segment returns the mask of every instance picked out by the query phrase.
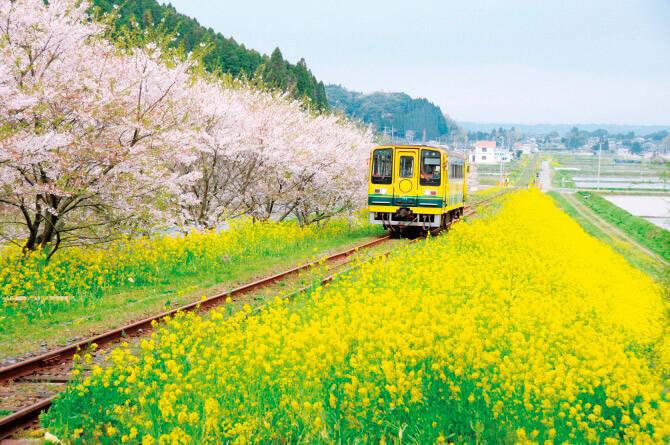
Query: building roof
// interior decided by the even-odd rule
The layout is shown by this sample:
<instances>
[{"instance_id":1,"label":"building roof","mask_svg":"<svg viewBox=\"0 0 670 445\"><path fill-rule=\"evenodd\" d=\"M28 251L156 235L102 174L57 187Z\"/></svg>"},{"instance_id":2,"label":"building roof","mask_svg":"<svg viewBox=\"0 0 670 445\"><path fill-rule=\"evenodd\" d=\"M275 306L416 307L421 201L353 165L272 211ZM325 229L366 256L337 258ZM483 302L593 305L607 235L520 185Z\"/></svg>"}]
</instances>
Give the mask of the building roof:
<instances>
[{"instance_id":1,"label":"building roof","mask_svg":"<svg viewBox=\"0 0 670 445\"><path fill-rule=\"evenodd\" d=\"M475 141L475 147L477 148L481 147L492 148L496 148L496 141L482 140L480 141Z\"/></svg>"}]
</instances>

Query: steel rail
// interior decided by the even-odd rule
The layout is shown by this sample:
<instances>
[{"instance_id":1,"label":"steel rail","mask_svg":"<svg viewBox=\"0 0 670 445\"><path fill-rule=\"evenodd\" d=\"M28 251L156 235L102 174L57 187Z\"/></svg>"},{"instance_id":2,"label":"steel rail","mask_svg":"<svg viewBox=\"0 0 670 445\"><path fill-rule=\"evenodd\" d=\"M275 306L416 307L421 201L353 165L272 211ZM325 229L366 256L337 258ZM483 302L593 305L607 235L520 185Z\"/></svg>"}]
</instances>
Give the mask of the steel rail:
<instances>
[{"instance_id":1,"label":"steel rail","mask_svg":"<svg viewBox=\"0 0 670 445\"><path fill-rule=\"evenodd\" d=\"M0 383L33 373L37 370L57 364L66 359L71 357L80 349L94 343L101 345L107 344L126 336L131 333L136 333L141 329L153 329L152 322L171 316L180 311L190 311L215 307L235 296L275 282L285 277L310 268L321 262L323 258L317 261L282 272L242 286L230 291L153 316L128 325L99 335L5 368L0 368ZM0 440L6 439L39 418L40 413L47 410L58 396L56 394L0 419ZM373 247L389 240L388 235L333 255L326 257L326 261L333 261L348 257L362 249ZM465 205L463 216L469 216L475 213L473 207L485 205L505 192L472 204ZM320 281L321 286L327 284L341 274L352 269L349 268L328 276ZM314 284L301 288L283 297L289 299L312 288ZM389 250L374 257L389 256L393 250ZM440 233L443 229L429 232L433 235ZM410 241L412 243L422 240L424 236ZM447 228L451 227L458 220L451 221ZM260 310L264 305L255 309Z\"/></svg>"},{"instance_id":2,"label":"steel rail","mask_svg":"<svg viewBox=\"0 0 670 445\"><path fill-rule=\"evenodd\" d=\"M86 348L94 343L99 346L103 346L130 335L152 330L152 323L174 315L178 312L185 312L212 308L226 303L229 298L233 300L238 296L272 284L285 278L316 266L324 260L323 256L318 260L244 285L197 302L191 303L129 324L67 346L0 369L0 384L35 373L40 370L51 367L72 358L78 351ZM0 419L0 440L10 437L16 431L36 419L42 411L47 410L55 395ZM325 261L331 262L347 258L361 250L376 246L389 240L391 236L387 235L332 255L325 257Z\"/></svg>"},{"instance_id":3,"label":"steel rail","mask_svg":"<svg viewBox=\"0 0 670 445\"><path fill-rule=\"evenodd\" d=\"M40 414L48 409L59 394L59 393L20 410L0 419L0 441L9 437L16 432L28 426L33 422L38 420Z\"/></svg>"},{"instance_id":4,"label":"steel rail","mask_svg":"<svg viewBox=\"0 0 670 445\"><path fill-rule=\"evenodd\" d=\"M244 285L232 290L224 292L201 301L188 304L129 324L86 339L61 348L0 369L0 384L27 375L31 374L40 369L52 366L72 357L77 351L85 348L94 343L101 346L129 335L136 333L140 330L150 330L153 322L180 312L193 311L197 309L208 309L219 305L229 298L233 298L273 283L286 277L308 269L320 263L324 258L320 260L300 266L291 269ZM339 253L326 257L325 260L330 262L345 258L355 253L359 250L373 247L387 241L389 237L385 236Z\"/></svg>"}]
</instances>

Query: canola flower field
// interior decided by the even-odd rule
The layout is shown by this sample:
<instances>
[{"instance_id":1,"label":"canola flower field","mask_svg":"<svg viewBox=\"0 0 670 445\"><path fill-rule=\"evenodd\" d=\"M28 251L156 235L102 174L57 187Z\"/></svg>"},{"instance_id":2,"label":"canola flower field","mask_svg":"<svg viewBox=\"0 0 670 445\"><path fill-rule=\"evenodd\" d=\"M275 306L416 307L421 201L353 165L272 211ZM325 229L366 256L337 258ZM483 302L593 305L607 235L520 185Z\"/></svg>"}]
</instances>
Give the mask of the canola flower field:
<instances>
[{"instance_id":1,"label":"canola flower field","mask_svg":"<svg viewBox=\"0 0 670 445\"><path fill-rule=\"evenodd\" d=\"M95 304L96 299L127 289L149 287L155 284L173 282L181 277L196 276L204 273L215 276L218 281L228 280L236 265L251 263L258 259L289 254L299 248L307 248L319 240L342 239L376 234L380 230L370 226L361 219L353 221L342 218L335 218L321 224L301 227L291 220L280 223L270 221L253 223L249 221L232 222L228 230L194 231L185 236L177 234L131 239L122 239L100 248L86 247L74 247L58 250L48 262L44 251L24 255L18 246L10 245L0 249L0 333L20 323L24 324L59 311L67 311L75 305ZM44 298L49 296L70 297L66 300Z\"/></svg>"},{"instance_id":2,"label":"canola flower field","mask_svg":"<svg viewBox=\"0 0 670 445\"><path fill-rule=\"evenodd\" d=\"M104 367L94 366L91 375L71 383L42 421L44 428L69 443L120 443L165 444L214 443L421 443L658 444L670 441L668 306L663 289L603 244L583 232L578 225L536 190L506 194L501 205L483 218L457 225L446 235L408 246L390 257L361 264L328 286L315 288L300 304L279 299L258 312L245 311L227 318L223 309L203 315L181 314L162 325L135 350L126 346L112 350Z\"/></svg>"},{"instance_id":3,"label":"canola flower field","mask_svg":"<svg viewBox=\"0 0 670 445\"><path fill-rule=\"evenodd\" d=\"M473 193L469 193L466 198L468 203L475 204L486 199L493 197L496 195L506 191L507 189L503 187L488 187L490 188L483 189Z\"/></svg>"}]
</instances>

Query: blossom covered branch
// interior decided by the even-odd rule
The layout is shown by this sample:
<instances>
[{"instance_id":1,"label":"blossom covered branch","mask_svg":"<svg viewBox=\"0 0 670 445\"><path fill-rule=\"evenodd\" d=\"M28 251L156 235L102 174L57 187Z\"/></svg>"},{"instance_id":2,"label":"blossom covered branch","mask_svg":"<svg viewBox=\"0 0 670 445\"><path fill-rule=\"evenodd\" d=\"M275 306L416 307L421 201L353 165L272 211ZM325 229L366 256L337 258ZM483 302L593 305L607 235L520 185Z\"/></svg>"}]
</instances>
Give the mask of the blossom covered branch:
<instances>
[{"instance_id":1,"label":"blossom covered branch","mask_svg":"<svg viewBox=\"0 0 670 445\"><path fill-rule=\"evenodd\" d=\"M197 58L189 56L178 58L166 54L160 46L151 42L132 49L121 49L103 37L105 26L88 18L88 3L71 0L53 0L47 5L40 0L0 0L0 207L6 216L0 230L3 239L22 243L26 250L90 240L102 241L137 228L146 232L159 225L171 224L213 227L223 218L245 213L259 219L297 217L302 224L355 207L359 204L371 134L338 116L312 114L303 104L277 92L257 90L247 84L196 72Z\"/></svg>"}]
</instances>

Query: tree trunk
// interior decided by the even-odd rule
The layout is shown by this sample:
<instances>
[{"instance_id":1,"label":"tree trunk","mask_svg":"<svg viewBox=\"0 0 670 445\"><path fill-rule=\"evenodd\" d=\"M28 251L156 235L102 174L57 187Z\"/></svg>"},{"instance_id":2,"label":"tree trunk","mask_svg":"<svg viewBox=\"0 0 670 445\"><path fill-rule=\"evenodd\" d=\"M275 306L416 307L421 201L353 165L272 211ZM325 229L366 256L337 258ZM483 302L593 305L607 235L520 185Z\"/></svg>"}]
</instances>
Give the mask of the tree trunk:
<instances>
[{"instance_id":1,"label":"tree trunk","mask_svg":"<svg viewBox=\"0 0 670 445\"><path fill-rule=\"evenodd\" d=\"M43 210L31 216L27 209L23 212L29 232L29 236L23 247L23 252L26 253L49 247L55 239L56 243L48 253L50 258L60 245L60 235L58 232L57 225L59 221L59 217Z\"/></svg>"}]
</instances>

